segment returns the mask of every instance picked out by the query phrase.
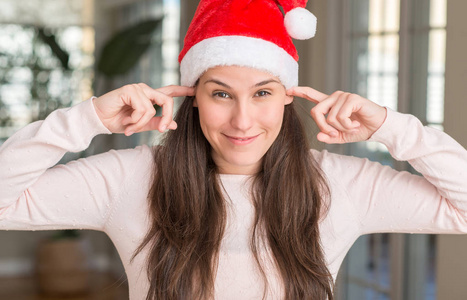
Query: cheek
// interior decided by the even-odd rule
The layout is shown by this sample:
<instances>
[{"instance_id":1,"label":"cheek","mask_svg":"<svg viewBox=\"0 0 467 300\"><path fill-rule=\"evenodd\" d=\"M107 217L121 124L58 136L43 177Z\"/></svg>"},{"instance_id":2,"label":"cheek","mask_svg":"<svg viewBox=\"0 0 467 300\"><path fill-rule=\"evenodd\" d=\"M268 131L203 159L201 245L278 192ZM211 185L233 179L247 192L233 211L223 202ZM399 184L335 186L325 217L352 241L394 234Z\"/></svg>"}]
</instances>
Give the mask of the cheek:
<instances>
[{"instance_id":1,"label":"cheek","mask_svg":"<svg viewBox=\"0 0 467 300\"><path fill-rule=\"evenodd\" d=\"M267 127L276 129L277 130L281 128L283 119L284 110L284 106L278 106L274 107L270 107L267 109L263 109L259 115L261 120L262 120L263 125L267 126Z\"/></svg>"},{"instance_id":2,"label":"cheek","mask_svg":"<svg viewBox=\"0 0 467 300\"><path fill-rule=\"evenodd\" d=\"M208 130L218 130L224 124L226 119L225 112L217 107L213 105L200 105L198 107L200 119L200 123L203 131L205 135L209 134Z\"/></svg>"}]
</instances>

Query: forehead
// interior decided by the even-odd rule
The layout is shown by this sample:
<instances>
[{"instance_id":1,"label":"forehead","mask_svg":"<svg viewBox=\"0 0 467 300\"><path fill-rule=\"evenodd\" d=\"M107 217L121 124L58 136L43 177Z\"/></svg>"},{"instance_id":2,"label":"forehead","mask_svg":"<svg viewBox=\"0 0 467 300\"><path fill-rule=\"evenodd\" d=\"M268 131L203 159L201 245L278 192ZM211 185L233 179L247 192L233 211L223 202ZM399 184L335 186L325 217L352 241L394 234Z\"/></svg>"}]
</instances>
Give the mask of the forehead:
<instances>
[{"instance_id":1,"label":"forehead","mask_svg":"<svg viewBox=\"0 0 467 300\"><path fill-rule=\"evenodd\" d=\"M269 80L274 80L280 83L279 78L275 76L268 72L261 70L253 68L240 66L217 66L209 69L200 77L199 81L202 85L207 81L214 79L219 81L242 84L243 83L254 84L262 81Z\"/></svg>"}]
</instances>

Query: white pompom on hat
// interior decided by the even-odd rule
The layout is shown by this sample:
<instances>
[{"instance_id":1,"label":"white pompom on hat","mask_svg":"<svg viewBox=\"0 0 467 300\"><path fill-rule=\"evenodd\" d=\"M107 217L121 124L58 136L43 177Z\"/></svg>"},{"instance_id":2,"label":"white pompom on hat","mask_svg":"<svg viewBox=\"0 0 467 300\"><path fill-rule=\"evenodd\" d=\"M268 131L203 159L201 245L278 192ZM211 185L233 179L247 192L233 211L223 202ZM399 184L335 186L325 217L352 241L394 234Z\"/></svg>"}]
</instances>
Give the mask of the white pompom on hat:
<instances>
[{"instance_id":1,"label":"white pompom on hat","mask_svg":"<svg viewBox=\"0 0 467 300\"><path fill-rule=\"evenodd\" d=\"M317 20L315 16L309 11L304 8L298 7L289 11L285 16L284 21L286 29L290 36L295 39L304 40L309 39L315 36Z\"/></svg>"},{"instance_id":2,"label":"white pompom on hat","mask_svg":"<svg viewBox=\"0 0 467 300\"><path fill-rule=\"evenodd\" d=\"M268 72L278 77L287 89L298 85L298 55L291 38L298 39L308 39L314 37L316 30L316 17L305 8L308 0L201 0L186 36L184 46L179 56L181 79L181 84L187 86L194 86L196 82L204 72L213 67L234 65L254 68ZM278 6L282 7L285 17Z\"/></svg>"}]
</instances>

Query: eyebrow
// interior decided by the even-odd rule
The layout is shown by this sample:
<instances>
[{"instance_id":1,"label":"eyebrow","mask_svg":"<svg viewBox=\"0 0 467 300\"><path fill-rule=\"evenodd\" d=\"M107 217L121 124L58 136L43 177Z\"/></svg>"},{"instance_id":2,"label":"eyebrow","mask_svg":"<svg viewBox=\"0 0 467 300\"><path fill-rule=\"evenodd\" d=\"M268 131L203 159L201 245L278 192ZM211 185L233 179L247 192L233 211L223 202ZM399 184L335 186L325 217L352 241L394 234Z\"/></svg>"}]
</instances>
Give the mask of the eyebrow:
<instances>
[{"instance_id":1,"label":"eyebrow","mask_svg":"<svg viewBox=\"0 0 467 300\"><path fill-rule=\"evenodd\" d=\"M280 82L274 79L267 79L269 80L265 80L258 83L251 87L258 87L266 85L270 83L276 83L281 84ZM204 84L210 83L211 82L222 86L226 88L232 89L229 85L221 81L214 79L209 79L211 80L207 80Z\"/></svg>"},{"instance_id":2,"label":"eyebrow","mask_svg":"<svg viewBox=\"0 0 467 300\"><path fill-rule=\"evenodd\" d=\"M203 83L206 84L211 82L222 86L229 89L233 89L228 85L227 84L215 79L209 79L211 80L207 80L207 81Z\"/></svg>"}]
</instances>

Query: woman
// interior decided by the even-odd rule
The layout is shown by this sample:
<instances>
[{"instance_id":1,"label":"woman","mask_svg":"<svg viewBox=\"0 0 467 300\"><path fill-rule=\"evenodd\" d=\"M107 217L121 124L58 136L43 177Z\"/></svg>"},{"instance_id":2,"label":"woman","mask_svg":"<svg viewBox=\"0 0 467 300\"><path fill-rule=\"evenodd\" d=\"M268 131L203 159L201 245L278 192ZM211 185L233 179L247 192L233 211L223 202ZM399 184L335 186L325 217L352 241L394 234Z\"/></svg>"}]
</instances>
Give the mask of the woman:
<instances>
[{"instance_id":1,"label":"woman","mask_svg":"<svg viewBox=\"0 0 467 300\"><path fill-rule=\"evenodd\" d=\"M310 17L302 9L307 1L279 1L286 15L286 23L274 0L202 1L185 40L185 46L180 56L182 85L153 89L143 84L129 85L69 108L55 111L46 120L30 124L7 140L0 149L0 229L46 229L79 228L101 230L107 233L116 245L128 276L131 299L332 299L333 282L345 254L359 235L375 232L467 232L467 192L465 188L467 163L467 152L446 134L423 126L415 117L394 112L356 95L338 92L329 96L307 87L297 87L297 55L288 35L307 36L289 23L295 12ZM409 161L424 177L401 172L365 160L309 150L303 129L293 107L293 96L299 96L317 103L311 114L320 128L318 139L327 143L344 143L371 139L385 144L394 158ZM144 145L133 149L112 151L51 168L68 151L74 152L84 150L96 134L131 133L157 129L162 132L169 130L161 146L150 148ZM173 97L186 96L173 121ZM153 103L162 106L162 117L154 117Z\"/></svg>"}]
</instances>

